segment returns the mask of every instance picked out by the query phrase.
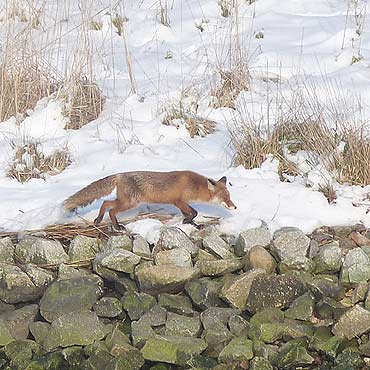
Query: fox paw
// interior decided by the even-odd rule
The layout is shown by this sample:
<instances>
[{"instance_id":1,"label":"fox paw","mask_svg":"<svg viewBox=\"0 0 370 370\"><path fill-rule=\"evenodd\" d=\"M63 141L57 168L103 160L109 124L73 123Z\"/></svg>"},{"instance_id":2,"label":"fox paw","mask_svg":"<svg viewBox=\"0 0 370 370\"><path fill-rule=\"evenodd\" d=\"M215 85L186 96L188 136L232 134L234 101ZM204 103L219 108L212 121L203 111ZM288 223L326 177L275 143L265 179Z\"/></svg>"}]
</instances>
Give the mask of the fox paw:
<instances>
[{"instance_id":1,"label":"fox paw","mask_svg":"<svg viewBox=\"0 0 370 370\"><path fill-rule=\"evenodd\" d=\"M94 225L97 226L99 226L100 222L101 224L101 219L97 218L94 220Z\"/></svg>"},{"instance_id":2,"label":"fox paw","mask_svg":"<svg viewBox=\"0 0 370 370\"><path fill-rule=\"evenodd\" d=\"M115 225L112 225L112 229L117 232L127 231L125 227L123 225L119 224Z\"/></svg>"}]
</instances>

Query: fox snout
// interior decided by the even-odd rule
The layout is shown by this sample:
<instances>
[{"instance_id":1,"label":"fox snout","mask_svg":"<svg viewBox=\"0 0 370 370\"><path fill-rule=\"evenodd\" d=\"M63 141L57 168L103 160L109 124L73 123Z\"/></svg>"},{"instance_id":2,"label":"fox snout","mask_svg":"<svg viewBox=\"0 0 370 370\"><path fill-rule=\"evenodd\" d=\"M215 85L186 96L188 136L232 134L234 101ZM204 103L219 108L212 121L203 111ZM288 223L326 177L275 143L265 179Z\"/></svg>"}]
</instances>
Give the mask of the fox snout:
<instances>
[{"instance_id":1,"label":"fox snout","mask_svg":"<svg viewBox=\"0 0 370 370\"><path fill-rule=\"evenodd\" d=\"M223 201L221 204L226 208L232 210L238 209L237 208L234 203L230 200L227 202Z\"/></svg>"}]
</instances>

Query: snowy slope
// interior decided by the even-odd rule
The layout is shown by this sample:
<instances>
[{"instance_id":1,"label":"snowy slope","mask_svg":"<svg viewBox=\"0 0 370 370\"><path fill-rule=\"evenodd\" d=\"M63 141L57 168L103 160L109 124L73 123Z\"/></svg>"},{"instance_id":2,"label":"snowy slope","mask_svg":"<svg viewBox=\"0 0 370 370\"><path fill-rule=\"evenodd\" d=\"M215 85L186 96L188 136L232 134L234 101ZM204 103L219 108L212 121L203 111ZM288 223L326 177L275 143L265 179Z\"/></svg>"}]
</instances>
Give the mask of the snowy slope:
<instances>
[{"instance_id":1,"label":"snowy slope","mask_svg":"<svg viewBox=\"0 0 370 370\"><path fill-rule=\"evenodd\" d=\"M296 226L307 232L318 226L362 222L370 226L366 196L370 188L337 186L338 198L336 204L329 205L322 193L305 186L303 181L282 184L277 173L277 162L269 158L260 169L247 170L241 167L232 168L233 153L227 127L233 112L226 108L219 109L209 108L208 92L220 63L227 66L231 24L235 27L235 18L223 18L216 0L168 0L170 27L163 26L158 19L158 0L126 1L115 10L113 1L83 1L83 11L102 23L102 29L87 31L94 54L93 67L96 80L107 98L104 110L99 118L77 131L63 129L65 122L60 101L43 100L19 126L13 118L0 124L0 230L18 230L41 227L51 223L80 220L77 216L63 214L60 205L65 198L94 180L113 173L135 170L172 170L189 169L217 179L225 174L232 184L230 194L238 209L230 212L215 206L194 205L203 214L222 216L221 227L225 232L236 233L243 229L266 223L273 229L283 226ZM332 83L341 88L338 93L350 102L360 95L363 102L361 115L369 116L370 76L369 70L370 44L370 20L365 17L361 26L361 36L357 34L359 18L354 16L365 8L350 6L343 0L313 0L308 2L297 0L258 0L252 4L239 0L239 40L248 52L248 64L252 78L251 91L242 94L243 103L256 118L264 117L270 98L290 90L308 76L323 102L328 99L327 86ZM33 41L37 47L44 45L48 52L50 63L62 73L69 68L81 36L82 13L76 1L48 0L44 9L43 27L33 32ZM24 137L39 139L45 153L66 144L72 152L73 162L62 174L21 184L5 175L14 152L9 142L21 142ZM198 113L217 122L217 132L202 138L191 138L184 128L179 129L161 124L163 107L179 100L182 90L191 87L201 93ZM110 15L118 9L127 17L127 37L139 94L131 95L123 40L112 27ZM158 229L158 221L132 225L133 229L150 237L151 230ZM85 219L94 220L101 201L78 211ZM6 37L7 21L1 21L0 33L2 48ZM282 80L278 91L274 81L265 82L275 76ZM25 24L16 20L14 27L20 31ZM360 51L361 61L351 64ZM200 23L205 28L202 33L197 27ZM263 38L254 37L261 31ZM364 204L355 207L352 202Z\"/></svg>"}]
</instances>

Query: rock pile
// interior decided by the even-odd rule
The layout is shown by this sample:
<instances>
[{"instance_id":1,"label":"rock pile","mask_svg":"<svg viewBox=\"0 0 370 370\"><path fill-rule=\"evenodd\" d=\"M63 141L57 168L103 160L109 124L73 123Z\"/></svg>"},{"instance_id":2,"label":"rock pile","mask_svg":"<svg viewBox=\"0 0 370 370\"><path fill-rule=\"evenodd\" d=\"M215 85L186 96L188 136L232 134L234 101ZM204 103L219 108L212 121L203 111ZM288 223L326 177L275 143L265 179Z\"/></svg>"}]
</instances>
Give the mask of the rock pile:
<instances>
[{"instance_id":1,"label":"rock pile","mask_svg":"<svg viewBox=\"0 0 370 370\"><path fill-rule=\"evenodd\" d=\"M337 370L366 369L370 364L370 233L360 225L352 227L322 227L308 236L296 228L283 228L272 233L264 227L246 230L236 238L222 235L213 227L195 232L190 238L178 228L162 227L158 243L150 246L141 236L122 234L103 240L78 236L68 245L34 236L26 236L15 245L9 238L0 239L0 369L41 370L139 370L194 369L205 370L330 369Z\"/></svg>"}]
</instances>

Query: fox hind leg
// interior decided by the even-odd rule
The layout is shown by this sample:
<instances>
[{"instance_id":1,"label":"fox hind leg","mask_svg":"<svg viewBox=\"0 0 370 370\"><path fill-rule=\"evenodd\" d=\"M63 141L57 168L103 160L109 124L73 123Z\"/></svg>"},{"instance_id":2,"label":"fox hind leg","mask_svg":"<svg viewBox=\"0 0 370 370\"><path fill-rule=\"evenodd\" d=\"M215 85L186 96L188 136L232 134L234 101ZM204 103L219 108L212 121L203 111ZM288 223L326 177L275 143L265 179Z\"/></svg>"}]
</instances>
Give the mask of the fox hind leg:
<instances>
[{"instance_id":1,"label":"fox hind leg","mask_svg":"<svg viewBox=\"0 0 370 370\"><path fill-rule=\"evenodd\" d=\"M131 208L132 208L116 199L117 200L109 201L104 201L99 211L99 213L97 217L94 221L94 225L97 226L100 224L107 210L109 209L109 215L112 222L113 226L116 230L121 230L125 228L119 224L116 215L121 212L125 211Z\"/></svg>"},{"instance_id":2,"label":"fox hind leg","mask_svg":"<svg viewBox=\"0 0 370 370\"><path fill-rule=\"evenodd\" d=\"M109 211L109 215L112 222L114 229L119 230L125 230L125 228L124 226L119 224L116 216L118 213L126 211L135 207L133 207L125 203L123 203L118 200L116 200L114 205Z\"/></svg>"},{"instance_id":3,"label":"fox hind leg","mask_svg":"<svg viewBox=\"0 0 370 370\"><path fill-rule=\"evenodd\" d=\"M94 225L97 226L100 224L104 216L107 209L114 207L116 201L104 201L102 204L97 217L94 221Z\"/></svg>"}]
</instances>

